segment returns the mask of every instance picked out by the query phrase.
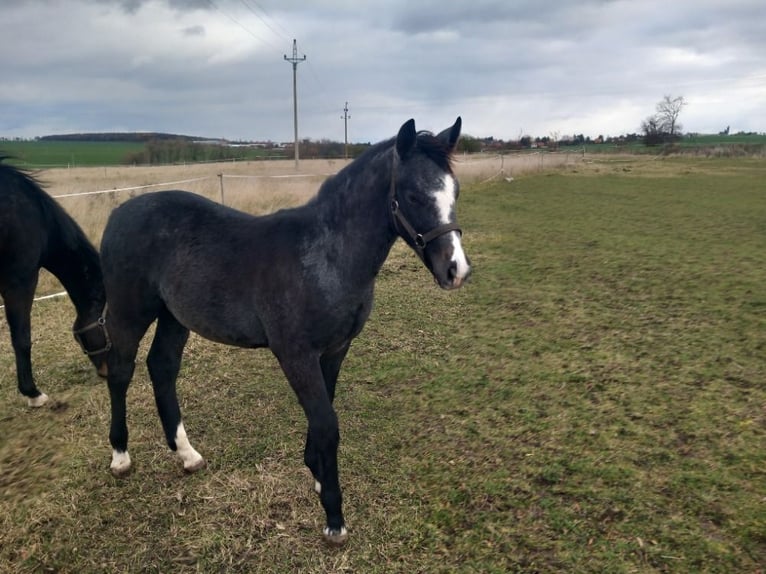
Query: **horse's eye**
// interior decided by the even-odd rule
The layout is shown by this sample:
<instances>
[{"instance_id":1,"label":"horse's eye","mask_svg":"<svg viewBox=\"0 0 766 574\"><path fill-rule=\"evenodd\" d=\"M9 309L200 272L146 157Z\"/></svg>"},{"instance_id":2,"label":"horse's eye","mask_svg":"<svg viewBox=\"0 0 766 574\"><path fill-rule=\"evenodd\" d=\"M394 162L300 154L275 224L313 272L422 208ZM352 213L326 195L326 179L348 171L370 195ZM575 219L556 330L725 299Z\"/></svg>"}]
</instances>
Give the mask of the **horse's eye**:
<instances>
[{"instance_id":1,"label":"horse's eye","mask_svg":"<svg viewBox=\"0 0 766 574\"><path fill-rule=\"evenodd\" d=\"M426 202L425 198L421 195L416 193L408 193L406 196L408 203L420 206L425 206Z\"/></svg>"}]
</instances>

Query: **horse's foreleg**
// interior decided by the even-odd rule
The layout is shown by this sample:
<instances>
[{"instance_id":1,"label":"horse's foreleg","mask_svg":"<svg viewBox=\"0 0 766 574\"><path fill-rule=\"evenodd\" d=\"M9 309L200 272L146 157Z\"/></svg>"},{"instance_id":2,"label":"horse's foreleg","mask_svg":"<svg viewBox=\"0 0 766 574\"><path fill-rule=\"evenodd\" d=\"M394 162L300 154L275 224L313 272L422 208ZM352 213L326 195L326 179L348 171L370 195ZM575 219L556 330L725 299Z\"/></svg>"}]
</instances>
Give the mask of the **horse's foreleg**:
<instances>
[{"instance_id":1,"label":"horse's foreleg","mask_svg":"<svg viewBox=\"0 0 766 574\"><path fill-rule=\"evenodd\" d=\"M186 472L194 472L206 466L205 459L190 445L182 420L176 392L176 381L180 368L183 350L190 332L178 322L168 311L164 310L160 315L154 339L147 358L147 365L154 389L155 401L169 447L181 457Z\"/></svg>"},{"instance_id":2,"label":"horse's foreleg","mask_svg":"<svg viewBox=\"0 0 766 574\"><path fill-rule=\"evenodd\" d=\"M110 395L111 411L111 421L109 437L112 448L112 459L110 467L113 475L119 477L128 474L131 468L131 461L128 451L128 431L126 419L126 399L127 391L135 369L135 360L141 338L151 322L151 317L146 318L145 322L136 325L136 317L132 316L129 322L125 323L120 321L118 315L114 315L111 307L106 319L110 334L112 346L107 355L107 381Z\"/></svg>"},{"instance_id":3,"label":"horse's foreleg","mask_svg":"<svg viewBox=\"0 0 766 574\"><path fill-rule=\"evenodd\" d=\"M294 357L288 358L280 357L280 363L308 419L308 433L306 462L321 487L318 488L321 502L326 514L327 522L324 532L326 540L334 544L343 544L348 537L342 513L342 496L338 476L337 453L340 438L337 418L323 377L318 358L308 358L303 354L300 358Z\"/></svg>"},{"instance_id":4,"label":"horse's foreleg","mask_svg":"<svg viewBox=\"0 0 766 574\"><path fill-rule=\"evenodd\" d=\"M335 352L327 353L321 356L320 361L320 365L326 389L331 403L334 401L335 391L337 380L342 363L345 358L350 346L350 341ZM321 494L322 486L319 478L318 463L318 456L311 437L310 428L307 432L305 449L304 450L304 461L306 465L311 471L315 480L314 488L317 494Z\"/></svg>"},{"instance_id":5,"label":"horse's foreleg","mask_svg":"<svg viewBox=\"0 0 766 574\"><path fill-rule=\"evenodd\" d=\"M108 361L108 386L110 395L111 411L111 421L109 438L112 449L112 459L110 467L112 474L117 477L124 476L131 470L131 460L127 449L128 443L128 431L126 419L126 394L135 368L134 359L119 360L116 356L117 354L113 348Z\"/></svg>"},{"instance_id":6,"label":"horse's foreleg","mask_svg":"<svg viewBox=\"0 0 766 574\"><path fill-rule=\"evenodd\" d=\"M9 326L16 365L18 388L20 393L26 397L30 407L39 407L47 402L48 396L37 388L34 382L31 364L31 325L30 316L36 280L30 289L10 290L3 292L6 316Z\"/></svg>"}]
</instances>

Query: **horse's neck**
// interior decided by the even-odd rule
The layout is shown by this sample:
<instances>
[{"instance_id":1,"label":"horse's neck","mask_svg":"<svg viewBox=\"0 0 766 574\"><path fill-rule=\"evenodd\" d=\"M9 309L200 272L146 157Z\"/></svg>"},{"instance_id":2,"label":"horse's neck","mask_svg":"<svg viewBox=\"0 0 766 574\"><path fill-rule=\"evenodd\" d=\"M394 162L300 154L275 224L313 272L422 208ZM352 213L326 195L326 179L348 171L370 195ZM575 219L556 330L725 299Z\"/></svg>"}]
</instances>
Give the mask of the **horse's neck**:
<instances>
[{"instance_id":1,"label":"horse's neck","mask_svg":"<svg viewBox=\"0 0 766 574\"><path fill-rule=\"evenodd\" d=\"M391 227L390 216L388 209L388 192L390 181L389 177L369 178L360 173L347 176L341 172L336 177L335 188L331 196L322 208L325 216L333 222L333 244L343 246L343 266L361 279L366 278L370 281L374 280L396 239L396 235ZM391 173L385 169L386 176ZM385 164L389 161L381 159Z\"/></svg>"},{"instance_id":2,"label":"horse's neck","mask_svg":"<svg viewBox=\"0 0 766 574\"><path fill-rule=\"evenodd\" d=\"M76 309L78 316L86 317L100 314L105 302L102 275L98 255L90 244L84 242L75 248L68 246L56 246L49 250L47 259L43 266L51 272L61 283L66 290Z\"/></svg>"}]
</instances>

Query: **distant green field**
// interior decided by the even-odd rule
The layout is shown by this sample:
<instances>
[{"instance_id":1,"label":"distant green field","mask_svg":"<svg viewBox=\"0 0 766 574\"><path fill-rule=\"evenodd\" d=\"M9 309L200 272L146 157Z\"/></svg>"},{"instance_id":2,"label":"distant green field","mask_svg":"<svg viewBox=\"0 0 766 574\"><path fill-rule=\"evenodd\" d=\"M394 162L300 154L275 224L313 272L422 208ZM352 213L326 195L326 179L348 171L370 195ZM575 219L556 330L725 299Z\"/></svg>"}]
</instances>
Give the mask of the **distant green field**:
<instances>
[{"instance_id":1,"label":"distant green field","mask_svg":"<svg viewBox=\"0 0 766 574\"><path fill-rule=\"evenodd\" d=\"M750 154L758 148L762 151L766 146L766 135L731 135L701 134L697 135L685 136L673 145L686 152L710 150L730 147L749 148ZM609 143L599 144L590 143L580 147L584 148L586 153L608 153L657 154L665 148L661 145L647 146L640 141L622 144ZM739 155L747 155L746 152Z\"/></svg>"},{"instance_id":2,"label":"distant green field","mask_svg":"<svg viewBox=\"0 0 766 574\"><path fill-rule=\"evenodd\" d=\"M135 142L83 142L61 141L1 141L0 146L0 151L17 159L19 164L37 167L83 167L121 164L129 154L139 152L144 149L144 144Z\"/></svg>"},{"instance_id":3,"label":"distant green field","mask_svg":"<svg viewBox=\"0 0 766 574\"><path fill-rule=\"evenodd\" d=\"M739 134L728 135L702 134L700 135L688 136L683 138L680 143L686 145L704 145L708 146L715 145L748 144L762 145L766 144L766 135L737 135Z\"/></svg>"},{"instance_id":4,"label":"distant green field","mask_svg":"<svg viewBox=\"0 0 766 574\"><path fill-rule=\"evenodd\" d=\"M139 142L61 141L0 141L0 155L9 155L16 159L15 163L25 166L37 168L52 167L85 167L115 165L131 163L130 157L141 153L145 148L145 143ZM674 150L686 153L703 153L707 150L716 152L709 155L727 155L719 152L730 146L731 151L728 155L751 155L755 153L763 153L766 148L766 135L707 135L686 136L674 145ZM666 149L662 146L646 146L639 141L626 144L617 144L611 143L597 144L591 143L571 148L563 147L562 150L583 150L587 153L616 153L649 154L656 155ZM235 154L238 159L249 160L269 158L284 157L284 150L269 150L254 148L238 148ZM173 161L161 160L155 163L174 163ZM209 161L215 161L214 157L203 157Z\"/></svg>"},{"instance_id":5,"label":"distant green field","mask_svg":"<svg viewBox=\"0 0 766 574\"><path fill-rule=\"evenodd\" d=\"M140 154L146 147L145 142L110 142L88 141L0 141L0 154L12 156L19 165L37 168L64 167L86 167L116 165L131 163L130 156ZM237 148L236 156L240 159L262 159L266 156L279 155L279 151L254 148Z\"/></svg>"}]
</instances>

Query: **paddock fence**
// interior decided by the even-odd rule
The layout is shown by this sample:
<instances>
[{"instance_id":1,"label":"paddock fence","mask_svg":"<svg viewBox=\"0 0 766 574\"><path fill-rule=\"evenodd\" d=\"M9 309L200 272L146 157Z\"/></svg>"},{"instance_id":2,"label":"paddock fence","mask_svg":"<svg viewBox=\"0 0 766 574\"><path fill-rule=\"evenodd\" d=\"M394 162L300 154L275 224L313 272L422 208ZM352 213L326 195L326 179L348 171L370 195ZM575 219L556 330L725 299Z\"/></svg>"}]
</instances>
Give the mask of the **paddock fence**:
<instances>
[{"instance_id":1,"label":"paddock fence","mask_svg":"<svg viewBox=\"0 0 766 574\"><path fill-rule=\"evenodd\" d=\"M119 166L72 168L56 168L42 171L39 175L45 188L78 222L97 246L109 213L116 207L128 199L147 192L182 187L229 206L255 214L264 214L305 202L316 193L322 182L346 166L349 160L301 160L301 167L307 171L292 172L285 162L226 162L156 167ZM503 179L510 180L518 175L559 169L582 160L583 153L573 151L561 152L536 151L498 154L465 154L454 157L454 169L463 186ZM54 277L42 277L37 290L47 294L36 297L36 302L66 295ZM141 183L157 178L161 180L153 183ZM171 177L189 174L195 177Z\"/></svg>"}]
</instances>

